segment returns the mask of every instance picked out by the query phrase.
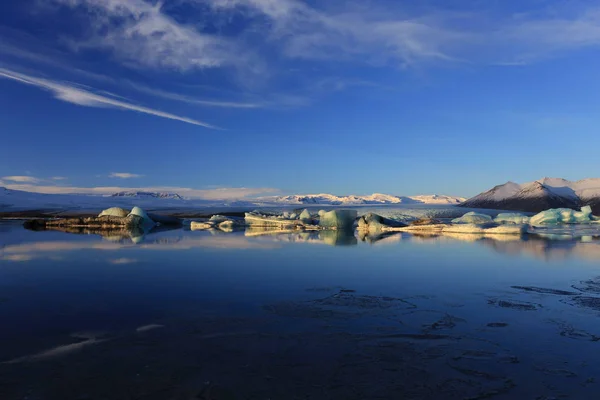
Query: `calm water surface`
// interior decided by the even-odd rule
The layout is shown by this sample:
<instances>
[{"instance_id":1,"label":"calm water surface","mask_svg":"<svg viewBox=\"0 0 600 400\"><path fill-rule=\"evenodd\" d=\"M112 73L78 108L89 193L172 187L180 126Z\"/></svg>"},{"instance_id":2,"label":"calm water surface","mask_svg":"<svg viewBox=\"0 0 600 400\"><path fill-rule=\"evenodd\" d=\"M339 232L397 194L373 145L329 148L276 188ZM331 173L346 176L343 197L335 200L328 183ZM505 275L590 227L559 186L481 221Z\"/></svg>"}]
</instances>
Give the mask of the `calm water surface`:
<instances>
[{"instance_id":1,"label":"calm water surface","mask_svg":"<svg viewBox=\"0 0 600 400\"><path fill-rule=\"evenodd\" d=\"M600 346L600 241L553 241L540 239L483 238L471 235L422 237L400 234L383 238L361 238L339 232L266 234L254 231L226 233L194 232L182 229L152 233L142 238L25 231L19 222L0 222L0 399L536 399L589 399L598 397L600 370L597 358Z\"/></svg>"}]
</instances>

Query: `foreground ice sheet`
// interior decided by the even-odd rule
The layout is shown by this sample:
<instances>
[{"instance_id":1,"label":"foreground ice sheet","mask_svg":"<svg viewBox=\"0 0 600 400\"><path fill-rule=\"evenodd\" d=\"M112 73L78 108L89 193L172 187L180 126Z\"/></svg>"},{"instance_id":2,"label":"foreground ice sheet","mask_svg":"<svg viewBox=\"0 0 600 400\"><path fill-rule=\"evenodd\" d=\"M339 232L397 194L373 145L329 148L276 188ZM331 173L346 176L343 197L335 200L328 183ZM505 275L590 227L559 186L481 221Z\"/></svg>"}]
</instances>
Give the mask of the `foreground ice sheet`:
<instances>
[{"instance_id":1,"label":"foreground ice sheet","mask_svg":"<svg viewBox=\"0 0 600 400\"><path fill-rule=\"evenodd\" d=\"M468 212L461 217L453 219L451 223L460 224L483 224L492 222L492 218L488 215L475 212Z\"/></svg>"},{"instance_id":2,"label":"foreground ice sheet","mask_svg":"<svg viewBox=\"0 0 600 400\"><path fill-rule=\"evenodd\" d=\"M357 210L334 210L326 212L322 209L319 213L320 218L319 222L319 226L327 228L345 229L349 229L353 227L354 223L357 218Z\"/></svg>"},{"instance_id":3,"label":"foreground ice sheet","mask_svg":"<svg viewBox=\"0 0 600 400\"><path fill-rule=\"evenodd\" d=\"M531 218L521 213L500 213L494 218L494 222L502 224L503 223L524 224L528 224Z\"/></svg>"},{"instance_id":4,"label":"foreground ice sheet","mask_svg":"<svg viewBox=\"0 0 600 400\"><path fill-rule=\"evenodd\" d=\"M553 224L570 223L588 223L592 222L592 210L590 206L583 206L580 211L577 211L567 208L550 209L537 214L530 219L530 224L534 226Z\"/></svg>"}]
</instances>

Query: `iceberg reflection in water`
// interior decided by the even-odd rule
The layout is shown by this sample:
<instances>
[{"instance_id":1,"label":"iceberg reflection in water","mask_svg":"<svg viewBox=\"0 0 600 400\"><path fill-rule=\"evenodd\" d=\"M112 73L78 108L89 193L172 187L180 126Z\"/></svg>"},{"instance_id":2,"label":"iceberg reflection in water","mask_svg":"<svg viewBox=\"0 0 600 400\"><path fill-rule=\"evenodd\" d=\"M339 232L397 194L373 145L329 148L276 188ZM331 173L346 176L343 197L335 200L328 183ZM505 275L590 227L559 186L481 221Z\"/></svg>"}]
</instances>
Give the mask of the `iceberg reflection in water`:
<instances>
[{"instance_id":1,"label":"iceberg reflection in water","mask_svg":"<svg viewBox=\"0 0 600 400\"><path fill-rule=\"evenodd\" d=\"M195 231L179 227L158 226L147 230L97 230L82 228L57 228L48 229L35 236L36 240L12 245L1 241L0 260L9 261L26 261L38 258L50 258L67 251L86 250L102 250L115 251L128 249L151 250L187 250L197 248L232 249L270 249L280 247L285 244L320 244L334 246L380 245L402 242L427 242L431 243L447 241L471 242L491 248L500 253L529 255L545 260L570 258L600 259L600 240L596 227L582 226L567 226L532 229L528 235L479 234L448 232L414 233L398 232L370 232L347 230L302 231L291 229L248 227L226 232L218 229ZM5 222L4 229L0 231L0 240L17 230L23 229L13 222L8 230ZM54 236L52 241L45 240L45 233L61 233L65 235ZM85 236L90 240L67 240L74 236ZM115 261L125 264L125 260Z\"/></svg>"}]
</instances>

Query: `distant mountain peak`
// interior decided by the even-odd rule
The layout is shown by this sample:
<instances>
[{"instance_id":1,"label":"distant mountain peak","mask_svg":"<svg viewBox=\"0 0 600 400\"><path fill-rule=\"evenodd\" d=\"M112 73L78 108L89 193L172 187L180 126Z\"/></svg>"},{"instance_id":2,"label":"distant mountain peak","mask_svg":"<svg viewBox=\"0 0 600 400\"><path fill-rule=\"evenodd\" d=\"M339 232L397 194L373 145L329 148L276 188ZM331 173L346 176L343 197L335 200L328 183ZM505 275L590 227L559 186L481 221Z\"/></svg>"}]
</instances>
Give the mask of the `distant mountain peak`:
<instances>
[{"instance_id":1,"label":"distant mountain peak","mask_svg":"<svg viewBox=\"0 0 600 400\"><path fill-rule=\"evenodd\" d=\"M552 208L577 208L583 205L591 205L600 204L600 178L592 178L574 182L561 178L545 177L541 179L523 184L518 184L510 181L503 185L499 185L464 202L461 206L476 208L491 208L495 209L537 212Z\"/></svg>"},{"instance_id":2,"label":"distant mountain peak","mask_svg":"<svg viewBox=\"0 0 600 400\"><path fill-rule=\"evenodd\" d=\"M377 193L370 195L356 195L340 196L322 193L318 194L290 195L272 198L274 202L286 204L312 204L335 205L380 205L391 204L458 204L466 199L458 197L439 195L400 196Z\"/></svg>"},{"instance_id":3,"label":"distant mountain peak","mask_svg":"<svg viewBox=\"0 0 600 400\"><path fill-rule=\"evenodd\" d=\"M112 194L111 197L128 197L147 198L170 199L183 200L183 197L176 193L162 192L135 191L123 191Z\"/></svg>"}]
</instances>

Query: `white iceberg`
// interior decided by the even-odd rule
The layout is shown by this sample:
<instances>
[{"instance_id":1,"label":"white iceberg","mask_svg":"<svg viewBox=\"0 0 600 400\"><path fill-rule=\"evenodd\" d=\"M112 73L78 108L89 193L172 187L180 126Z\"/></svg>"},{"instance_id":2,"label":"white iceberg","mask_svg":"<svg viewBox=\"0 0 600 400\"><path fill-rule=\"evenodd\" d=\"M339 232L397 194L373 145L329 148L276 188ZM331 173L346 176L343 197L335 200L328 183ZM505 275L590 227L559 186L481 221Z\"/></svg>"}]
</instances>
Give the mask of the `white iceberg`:
<instances>
[{"instance_id":1,"label":"white iceberg","mask_svg":"<svg viewBox=\"0 0 600 400\"><path fill-rule=\"evenodd\" d=\"M505 223L518 224L528 224L531 218L527 216L520 213L500 213L494 218L494 222L501 224Z\"/></svg>"},{"instance_id":2,"label":"white iceberg","mask_svg":"<svg viewBox=\"0 0 600 400\"><path fill-rule=\"evenodd\" d=\"M328 228L343 229L348 229L353 228L355 221L357 217L357 210L334 210L327 212L322 210L318 212L320 216L319 225L322 227Z\"/></svg>"},{"instance_id":3,"label":"white iceberg","mask_svg":"<svg viewBox=\"0 0 600 400\"><path fill-rule=\"evenodd\" d=\"M475 212L468 212L461 217L452 220L452 223L457 224L484 224L493 222L492 218L488 215Z\"/></svg>"},{"instance_id":4,"label":"white iceberg","mask_svg":"<svg viewBox=\"0 0 600 400\"><path fill-rule=\"evenodd\" d=\"M129 212L124 209L119 207L112 207L102 211L98 216L99 217L107 216L122 217L124 218L127 217L128 213Z\"/></svg>"},{"instance_id":5,"label":"white iceberg","mask_svg":"<svg viewBox=\"0 0 600 400\"><path fill-rule=\"evenodd\" d=\"M292 228L298 226L302 226L302 223L298 220L294 220L280 216L264 215L259 213L255 211L256 212L245 213L245 222L247 225L259 227L271 227L288 228Z\"/></svg>"},{"instance_id":6,"label":"white iceberg","mask_svg":"<svg viewBox=\"0 0 600 400\"><path fill-rule=\"evenodd\" d=\"M591 206L585 206L579 211L567 208L561 208L545 210L530 218L530 224L534 226L555 224L576 223L590 223L593 219Z\"/></svg>"}]
</instances>

